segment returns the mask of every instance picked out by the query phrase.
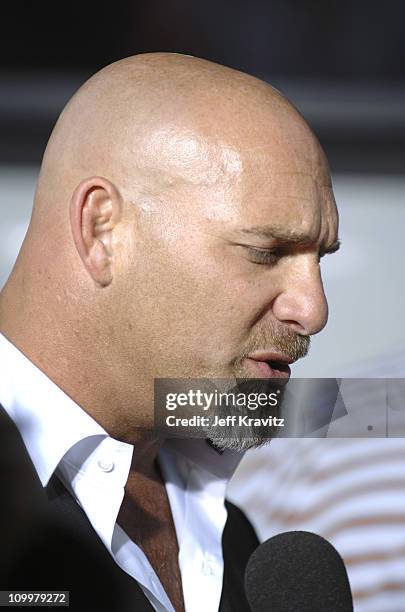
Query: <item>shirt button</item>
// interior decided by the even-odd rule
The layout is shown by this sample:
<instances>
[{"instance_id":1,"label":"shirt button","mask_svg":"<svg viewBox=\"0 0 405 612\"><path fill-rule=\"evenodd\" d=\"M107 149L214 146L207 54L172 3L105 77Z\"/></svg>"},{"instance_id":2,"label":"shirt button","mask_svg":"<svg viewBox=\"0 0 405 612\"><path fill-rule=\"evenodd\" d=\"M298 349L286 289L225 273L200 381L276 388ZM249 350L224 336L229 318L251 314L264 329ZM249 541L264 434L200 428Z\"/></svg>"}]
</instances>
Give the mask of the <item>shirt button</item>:
<instances>
[{"instance_id":1,"label":"shirt button","mask_svg":"<svg viewBox=\"0 0 405 612\"><path fill-rule=\"evenodd\" d=\"M210 559L205 558L202 563L202 573L206 576L211 576L215 574L215 570L214 565Z\"/></svg>"},{"instance_id":2,"label":"shirt button","mask_svg":"<svg viewBox=\"0 0 405 612\"><path fill-rule=\"evenodd\" d=\"M115 466L114 462L103 459L99 459L97 463L98 466L103 472L108 473L113 471Z\"/></svg>"}]
</instances>

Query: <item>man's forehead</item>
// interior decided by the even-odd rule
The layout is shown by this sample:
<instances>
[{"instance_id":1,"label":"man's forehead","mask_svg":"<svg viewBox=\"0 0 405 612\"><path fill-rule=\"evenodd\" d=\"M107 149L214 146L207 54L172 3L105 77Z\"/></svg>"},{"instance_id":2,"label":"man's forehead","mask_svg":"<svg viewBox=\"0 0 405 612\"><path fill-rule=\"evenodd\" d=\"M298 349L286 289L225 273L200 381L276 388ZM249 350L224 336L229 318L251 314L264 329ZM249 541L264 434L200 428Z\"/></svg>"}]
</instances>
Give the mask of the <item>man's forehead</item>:
<instances>
[{"instance_id":1,"label":"man's forehead","mask_svg":"<svg viewBox=\"0 0 405 612\"><path fill-rule=\"evenodd\" d=\"M190 214L195 214L198 207L206 219L238 220L253 225L261 224L270 217L279 225L294 220L319 218L325 211L333 208L334 203L328 166L322 150L307 126L300 123L291 129L281 121L281 125L266 126L262 134L245 134L218 126L215 130L200 130L184 119L170 123L164 122L145 132L138 160L138 169L155 182L155 189L160 188L170 201L182 207L188 206Z\"/></svg>"},{"instance_id":2,"label":"man's forehead","mask_svg":"<svg viewBox=\"0 0 405 612\"><path fill-rule=\"evenodd\" d=\"M265 172L257 174L253 172L250 175L255 188L259 187L258 178L260 182L261 197L265 199L272 199L277 200L281 197L286 201L298 200L300 202L314 202L317 198L330 199L332 192L332 187L330 176L319 172L313 171L308 167L291 164L291 168L287 169L279 169L276 164L270 164ZM249 174L247 174L247 187L249 190Z\"/></svg>"},{"instance_id":3,"label":"man's forehead","mask_svg":"<svg viewBox=\"0 0 405 612\"><path fill-rule=\"evenodd\" d=\"M263 143L259 141L253 143L231 142L220 138L220 134L215 138L194 131L183 126L165 126L157 129L144 140L138 164L146 170L158 169L161 180L166 175L169 184L189 183L191 185L209 186L228 183L239 184L244 190L260 182L263 190L270 188L275 197L288 189L290 198L298 197L312 200L318 187L330 187L330 177L326 160L317 146L309 142L280 144L276 141Z\"/></svg>"},{"instance_id":4,"label":"man's forehead","mask_svg":"<svg viewBox=\"0 0 405 612\"><path fill-rule=\"evenodd\" d=\"M248 176L242 187L240 214L245 221L252 225L261 225L266 222L266 218L271 217L275 225L297 227L303 226L307 223L312 223L312 219L327 215L335 215L336 206L331 183L329 177L321 177L304 169L300 169L285 171L279 171L270 168L265 175Z\"/></svg>"},{"instance_id":5,"label":"man's forehead","mask_svg":"<svg viewBox=\"0 0 405 612\"><path fill-rule=\"evenodd\" d=\"M286 181L290 181L294 178L302 177L304 181L306 176L320 185L331 186L330 171L326 157L321 147L316 139L306 126L306 132L302 131L294 137L288 129L283 130L280 127L264 137L265 142L256 142L253 146L242 148L241 155L246 172L260 174L264 177L268 175L272 177L278 176L284 186Z\"/></svg>"},{"instance_id":6,"label":"man's forehead","mask_svg":"<svg viewBox=\"0 0 405 612\"><path fill-rule=\"evenodd\" d=\"M323 184L308 172L274 172L267 174L262 180L252 181L248 189L243 189L239 198L232 200L228 199L228 206L222 206L213 202L211 219L216 218L220 223L225 222L230 235L247 239L253 237L267 241L274 239L280 242L292 242L304 245L320 241L327 242L328 247L337 242L338 222L338 214L331 184Z\"/></svg>"}]
</instances>

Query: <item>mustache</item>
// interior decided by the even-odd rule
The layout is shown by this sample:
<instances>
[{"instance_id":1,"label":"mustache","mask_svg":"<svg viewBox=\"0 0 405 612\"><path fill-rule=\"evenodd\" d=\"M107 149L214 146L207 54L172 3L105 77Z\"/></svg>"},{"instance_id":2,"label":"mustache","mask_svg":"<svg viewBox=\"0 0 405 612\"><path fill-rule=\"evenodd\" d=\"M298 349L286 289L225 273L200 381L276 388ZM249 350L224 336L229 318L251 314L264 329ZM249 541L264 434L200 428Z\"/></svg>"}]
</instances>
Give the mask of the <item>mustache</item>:
<instances>
[{"instance_id":1,"label":"mustache","mask_svg":"<svg viewBox=\"0 0 405 612\"><path fill-rule=\"evenodd\" d=\"M258 331L255 336L251 338L249 344L244 350L242 356L239 358L242 362L247 356L255 351L266 350L272 350L280 352L287 356L291 360L295 361L304 357L308 354L311 338L307 335L302 335L285 328L276 330L275 328Z\"/></svg>"}]
</instances>

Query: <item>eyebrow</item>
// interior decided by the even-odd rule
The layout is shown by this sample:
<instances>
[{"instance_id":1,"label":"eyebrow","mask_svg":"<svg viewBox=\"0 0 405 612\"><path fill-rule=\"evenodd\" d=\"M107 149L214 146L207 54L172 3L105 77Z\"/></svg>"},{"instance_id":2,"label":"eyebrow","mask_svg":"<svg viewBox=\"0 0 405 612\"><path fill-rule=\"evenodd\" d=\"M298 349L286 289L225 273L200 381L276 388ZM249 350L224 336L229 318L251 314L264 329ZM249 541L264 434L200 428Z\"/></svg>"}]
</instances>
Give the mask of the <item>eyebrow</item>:
<instances>
[{"instance_id":1,"label":"eyebrow","mask_svg":"<svg viewBox=\"0 0 405 612\"><path fill-rule=\"evenodd\" d=\"M253 226L249 228L243 228L239 230L240 233L260 237L275 239L285 244L292 244L305 246L309 245L313 242L313 238L309 235L305 233L292 230L287 230L274 226L266 225L264 226ZM331 244L320 249L323 254L329 254L337 252L341 245L341 241L337 239Z\"/></svg>"}]
</instances>

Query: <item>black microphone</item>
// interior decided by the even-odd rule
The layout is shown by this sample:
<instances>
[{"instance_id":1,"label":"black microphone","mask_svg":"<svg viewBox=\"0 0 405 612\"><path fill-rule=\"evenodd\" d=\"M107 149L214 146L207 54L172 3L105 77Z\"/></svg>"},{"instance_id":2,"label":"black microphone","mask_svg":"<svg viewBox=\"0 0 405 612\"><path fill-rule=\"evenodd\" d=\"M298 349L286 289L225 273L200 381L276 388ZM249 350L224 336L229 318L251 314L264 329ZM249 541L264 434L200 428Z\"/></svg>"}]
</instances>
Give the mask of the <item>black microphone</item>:
<instances>
[{"instance_id":1,"label":"black microphone","mask_svg":"<svg viewBox=\"0 0 405 612\"><path fill-rule=\"evenodd\" d=\"M247 598L253 612L353 612L353 604L350 586L344 562L337 551L327 540L313 533L302 531L293 531L276 535L259 546L250 557L245 571L245 588Z\"/></svg>"}]
</instances>

